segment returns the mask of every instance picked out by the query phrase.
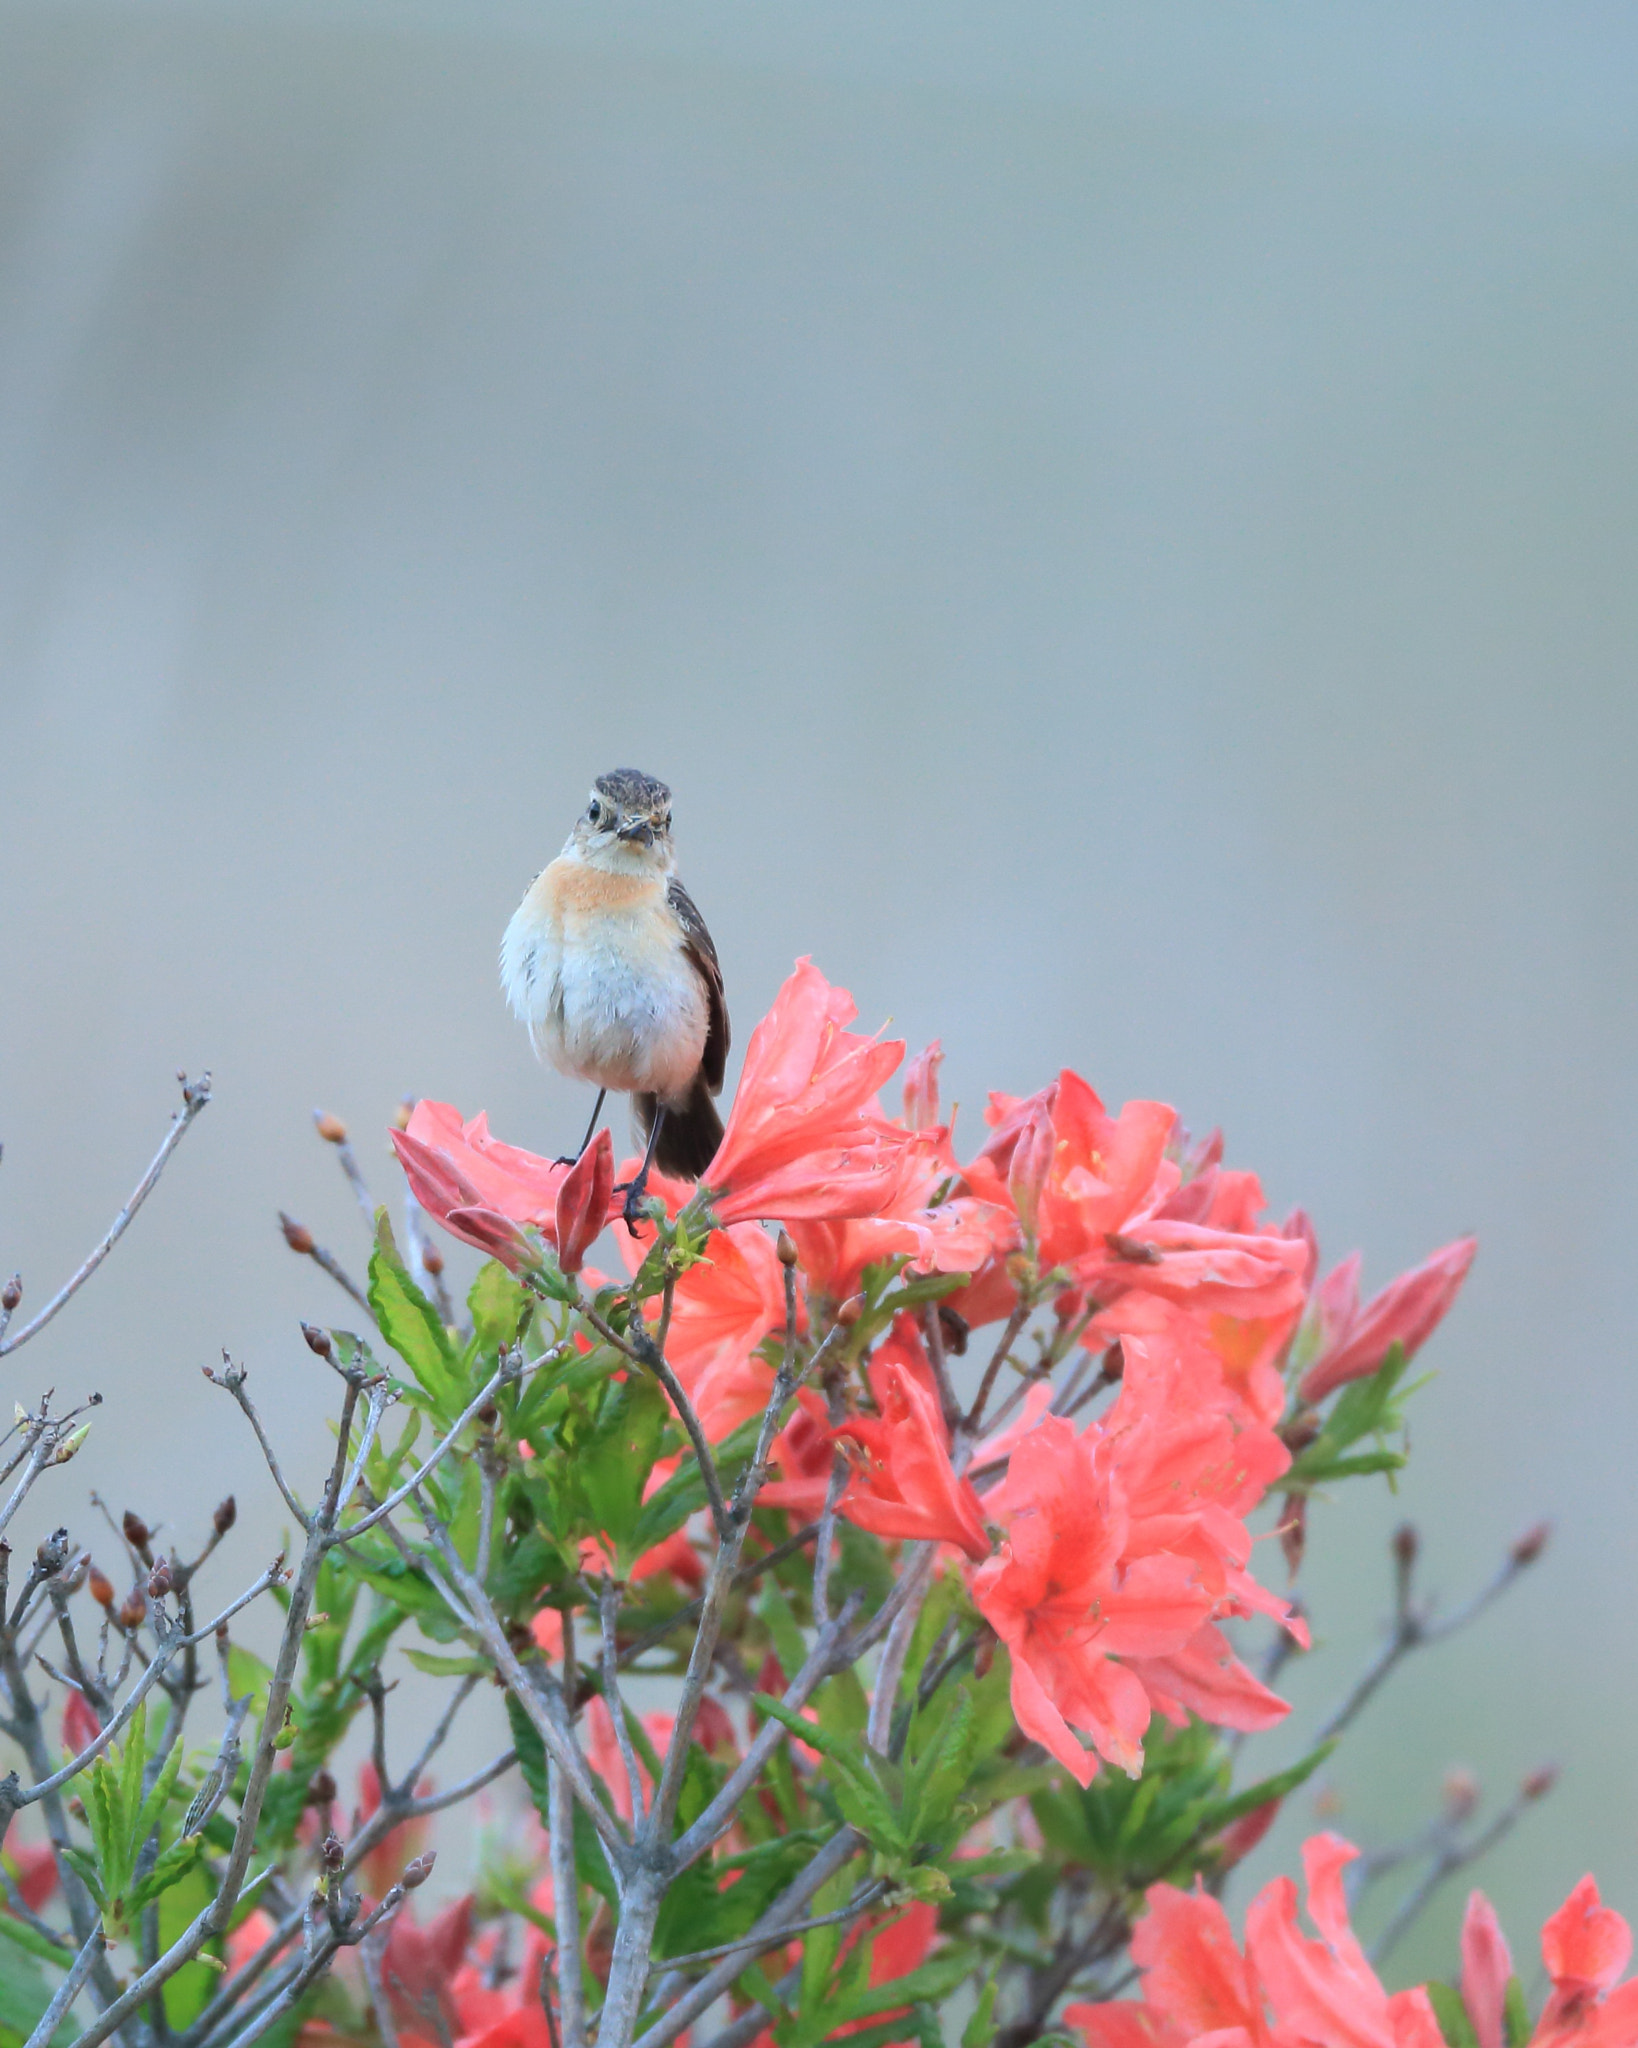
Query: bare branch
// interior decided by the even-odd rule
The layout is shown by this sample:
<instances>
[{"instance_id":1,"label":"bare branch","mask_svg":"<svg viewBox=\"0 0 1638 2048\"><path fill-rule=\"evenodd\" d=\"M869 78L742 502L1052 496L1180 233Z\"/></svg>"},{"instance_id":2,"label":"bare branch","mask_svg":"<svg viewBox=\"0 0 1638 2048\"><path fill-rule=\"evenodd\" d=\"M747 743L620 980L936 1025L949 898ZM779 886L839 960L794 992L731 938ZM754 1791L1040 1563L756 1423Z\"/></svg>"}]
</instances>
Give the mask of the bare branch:
<instances>
[{"instance_id":1,"label":"bare branch","mask_svg":"<svg viewBox=\"0 0 1638 2048\"><path fill-rule=\"evenodd\" d=\"M294 1251L309 1258L336 1283L374 1323L374 1312L364 1291L329 1250L316 1242L308 1228L282 1210L278 1212L282 1234L287 1244Z\"/></svg>"},{"instance_id":2,"label":"bare branch","mask_svg":"<svg viewBox=\"0 0 1638 2048\"><path fill-rule=\"evenodd\" d=\"M106 1939L100 1924L90 1934L76 1956L70 1970L53 1996L44 2013L23 2048L46 2048L106 1947Z\"/></svg>"},{"instance_id":3,"label":"bare branch","mask_svg":"<svg viewBox=\"0 0 1638 2048\"><path fill-rule=\"evenodd\" d=\"M123 1234L160 1177L171 1154L210 1099L210 1076L208 1071L194 1081L180 1075L183 1100L152 1162L102 1240L38 1314L18 1331L0 1341L0 1356L9 1355L45 1327L94 1273Z\"/></svg>"}]
</instances>

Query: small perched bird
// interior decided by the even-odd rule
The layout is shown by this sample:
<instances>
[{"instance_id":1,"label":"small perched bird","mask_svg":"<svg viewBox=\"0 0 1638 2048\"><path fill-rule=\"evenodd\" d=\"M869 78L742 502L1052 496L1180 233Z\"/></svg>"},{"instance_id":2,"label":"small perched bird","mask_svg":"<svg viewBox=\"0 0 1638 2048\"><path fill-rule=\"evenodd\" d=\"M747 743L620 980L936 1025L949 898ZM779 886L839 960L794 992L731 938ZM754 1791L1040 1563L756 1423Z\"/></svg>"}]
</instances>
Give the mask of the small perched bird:
<instances>
[{"instance_id":1,"label":"small perched bird","mask_svg":"<svg viewBox=\"0 0 1638 2048\"><path fill-rule=\"evenodd\" d=\"M501 952L501 980L512 1010L527 1026L536 1049L562 1073L598 1084L600 1090L583 1146L591 1141L608 1091L628 1092L647 1143L642 1168L626 1191L625 1220L634 1227L650 1169L698 1179L720 1145L724 1129L714 1101L723 1084L730 1030L717 951L700 914L675 873L670 790L639 770L617 769L599 777L560 855L537 876L505 931Z\"/></svg>"}]
</instances>

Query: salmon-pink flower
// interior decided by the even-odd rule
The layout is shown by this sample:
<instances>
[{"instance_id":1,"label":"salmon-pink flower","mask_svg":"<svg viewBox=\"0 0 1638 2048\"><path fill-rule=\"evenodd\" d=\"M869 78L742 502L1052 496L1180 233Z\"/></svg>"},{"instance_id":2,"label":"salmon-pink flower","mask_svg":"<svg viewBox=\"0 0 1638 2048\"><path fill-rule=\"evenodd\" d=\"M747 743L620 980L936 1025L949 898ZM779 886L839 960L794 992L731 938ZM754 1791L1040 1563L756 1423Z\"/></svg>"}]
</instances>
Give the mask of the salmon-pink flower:
<instances>
[{"instance_id":1,"label":"salmon-pink flower","mask_svg":"<svg viewBox=\"0 0 1638 2048\"><path fill-rule=\"evenodd\" d=\"M516 1270L538 1256L528 1234L532 1230L556 1245L558 1229L558 1196L573 1170L492 1138L483 1112L465 1124L453 1106L424 1100L416 1105L405 1130L389 1133L413 1193L423 1209L452 1234Z\"/></svg>"},{"instance_id":2,"label":"salmon-pink flower","mask_svg":"<svg viewBox=\"0 0 1638 2048\"><path fill-rule=\"evenodd\" d=\"M1007 1477L985 1500L985 1511L1007 1529L1000 1551L971 1576L972 1597L1010 1651L1012 1703L1019 1726L1086 1785L1097 1769L1097 1759L1081 1747L1071 1730L1083 1730L1101 1756L1135 1776L1142 1768L1142 1741L1152 1706L1143 1682L1117 1658L1165 1656L1182 1650L1210 1617L1213 1602L1188 1560L1163 1554L1123 1560L1131 1520L1117 1479L1115 1447L1095 1431L1079 1437L1067 1421L1048 1415L1012 1449Z\"/></svg>"},{"instance_id":3,"label":"salmon-pink flower","mask_svg":"<svg viewBox=\"0 0 1638 2048\"><path fill-rule=\"evenodd\" d=\"M612 1137L606 1126L601 1128L559 1185L555 1202L554 1231L560 1266L565 1273L574 1274L580 1270L587 1252L606 1225L611 1205L614 1176Z\"/></svg>"},{"instance_id":4,"label":"salmon-pink flower","mask_svg":"<svg viewBox=\"0 0 1638 2048\"><path fill-rule=\"evenodd\" d=\"M878 1535L953 1543L975 1561L988 1557L991 1547L977 1494L970 1481L953 1473L947 1437L936 1399L905 1365L889 1360L872 1378L883 1410L879 1417L856 1416L836 1429L836 1438L857 1444L865 1455L838 1507L842 1516Z\"/></svg>"},{"instance_id":5,"label":"salmon-pink flower","mask_svg":"<svg viewBox=\"0 0 1638 2048\"><path fill-rule=\"evenodd\" d=\"M903 1086L904 1122L911 1131L921 1131L941 1125L939 1085L939 1072L944 1058L941 1043L935 1040L911 1061L905 1071Z\"/></svg>"},{"instance_id":6,"label":"salmon-pink flower","mask_svg":"<svg viewBox=\"0 0 1638 2048\"><path fill-rule=\"evenodd\" d=\"M1064 1068L1056 1082L1035 1096L1021 1100L993 1094L986 1114L996 1133L965 1173L972 1193L1000 1200L1020 1144L1028 1146L1028 1164L1020 1169L1038 1210L1039 1261L1043 1269L1061 1265L1072 1269L1088 1254L1102 1254L1107 1234L1121 1231L1134 1214L1151 1207L1177 1184L1178 1170L1164 1155L1176 1123L1175 1110L1159 1102L1133 1101L1112 1118L1093 1089L1074 1071ZM1045 1146L1042 1118L1051 1126L1051 1166L1036 1190L1037 1146Z\"/></svg>"},{"instance_id":7,"label":"salmon-pink flower","mask_svg":"<svg viewBox=\"0 0 1638 2048\"><path fill-rule=\"evenodd\" d=\"M1288 1878L1275 1879L1248 1909L1244 1955L1237 1948L1223 1907L1205 1895L1156 1884L1147 1892L1149 1911L1134 1930L1130 1951L1142 1974L1143 1999L1070 2006L1064 2015L1093 2048L1182 2048L1210 2042L1212 2048L1400 2048L1442 2048L1443 2038L1424 1990L1388 1995L1371 1969L1348 1922L1340 1871L1359 1853L1336 1835L1322 1834L1304 1844L1310 1915L1321 1939L1306 1937L1297 1924L1296 1888Z\"/></svg>"},{"instance_id":8,"label":"salmon-pink flower","mask_svg":"<svg viewBox=\"0 0 1638 2048\"><path fill-rule=\"evenodd\" d=\"M809 1519L819 1514L827 1494L834 1461L835 1449L823 1398L811 1386L800 1389L789 1421L774 1442L770 1460L781 1476L764 1484L758 1495L758 1506L782 1508Z\"/></svg>"},{"instance_id":9,"label":"salmon-pink flower","mask_svg":"<svg viewBox=\"0 0 1638 2048\"><path fill-rule=\"evenodd\" d=\"M1601 1904L1597 1883L1589 1874L1579 1881L1561 1907L1544 1924L1541 1941L1542 1955L1553 1988L1530 2041L1534 2048L1632 2048L1638 2043L1638 1978L1616 1984L1631 1955L1632 1941L1629 1925L1619 1913Z\"/></svg>"},{"instance_id":10,"label":"salmon-pink flower","mask_svg":"<svg viewBox=\"0 0 1638 2048\"><path fill-rule=\"evenodd\" d=\"M1357 1258L1343 1263L1319 1291L1322 1326L1329 1325L1329 1341L1301 1381L1300 1392L1305 1401L1318 1402L1344 1383L1376 1373L1393 1343L1401 1344L1408 1359L1427 1340L1451 1306L1476 1254L1477 1240L1470 1236L1458 1239L1388 1285L1362 1310L1357 1307Z\"/></svg>"},{"instance_id":11,"label":"salmon-pink flower","mask_svg":"<svg viewBox=\"0 0 1638 2048\"><path fill-rule=\"evenodd\" d=\"M832 987L808 959L802 959L753 1033L722 1143L701 1180L717 1193L712 1206L722 1222L771 1217L786 1223L872 1215L895 1188L896 1142L884 1146L874 1102L878 1091L903 1058L904 1042L873 1039L845 1030L857 1011L847 991Z\"/></svg>"},{"instance_id":12,"label":"salmon-pink flower","mask_svg":"<svg viewBox=\"0 0 1638 2048\"><path fill-rule=\"evenodd\" d=\"M32 1911L38 1911L51 1898L57 1887L58 1873L55 1853L49 1842L36 1843L18 1843L6 1849L5 1853L12 1863L17 1890L24 1904Z\"/></svg>"}]
</instances>

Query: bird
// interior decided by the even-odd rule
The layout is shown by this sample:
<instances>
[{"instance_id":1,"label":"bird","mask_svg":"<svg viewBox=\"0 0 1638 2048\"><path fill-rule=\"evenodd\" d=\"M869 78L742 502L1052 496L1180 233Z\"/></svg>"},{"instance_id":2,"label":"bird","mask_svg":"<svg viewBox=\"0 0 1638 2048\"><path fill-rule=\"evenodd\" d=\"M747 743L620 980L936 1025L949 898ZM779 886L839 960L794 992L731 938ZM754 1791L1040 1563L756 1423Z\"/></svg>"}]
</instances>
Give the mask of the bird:
<instances>
[{"instance_id":1,"label":"bird","mask_svg":"<svg viewBox=\"0 0 1638 2048\"><path fill-rule=\"evenodd\" d=\"M563 1074L597 1084L599 1092L581 1151L591 1142L609 1091L628 1093L646 1144L641 1166L625 1192L624 1218L635 1235L651 1170L697 1181L720 1146L724 1129L715 1101L723 1086L731 1029L717 950L703 918L675 872L671 790L656 778L635 769L615 769L597 777L560 855L535 878L507 927L501 946L501 980L510 1008L528 1028L536 1052Z\"/></svg>"}]
</instances>

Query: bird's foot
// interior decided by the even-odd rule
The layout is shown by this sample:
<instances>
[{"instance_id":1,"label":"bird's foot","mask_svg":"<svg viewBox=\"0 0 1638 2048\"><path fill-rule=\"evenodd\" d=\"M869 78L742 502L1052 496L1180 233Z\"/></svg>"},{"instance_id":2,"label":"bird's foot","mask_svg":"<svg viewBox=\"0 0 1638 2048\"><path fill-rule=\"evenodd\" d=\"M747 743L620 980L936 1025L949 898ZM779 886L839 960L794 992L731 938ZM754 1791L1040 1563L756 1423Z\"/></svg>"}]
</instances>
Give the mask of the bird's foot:
<instances>
[{"instance_id":1,"label":"bird's foot","mask_svg":"<svg viewBox=\"0 0 1638 2048\"><path fill-rule=\"evenodd\" d=\"M622 1217L632 1237L639 1235L639 1225L650 1221L642 1206L646 1198L648 1174L644 1170L630 1183L616 1184L612 1192L625 1194L625 1199L622 1209Z\"/></svg>"}]
</instances>

